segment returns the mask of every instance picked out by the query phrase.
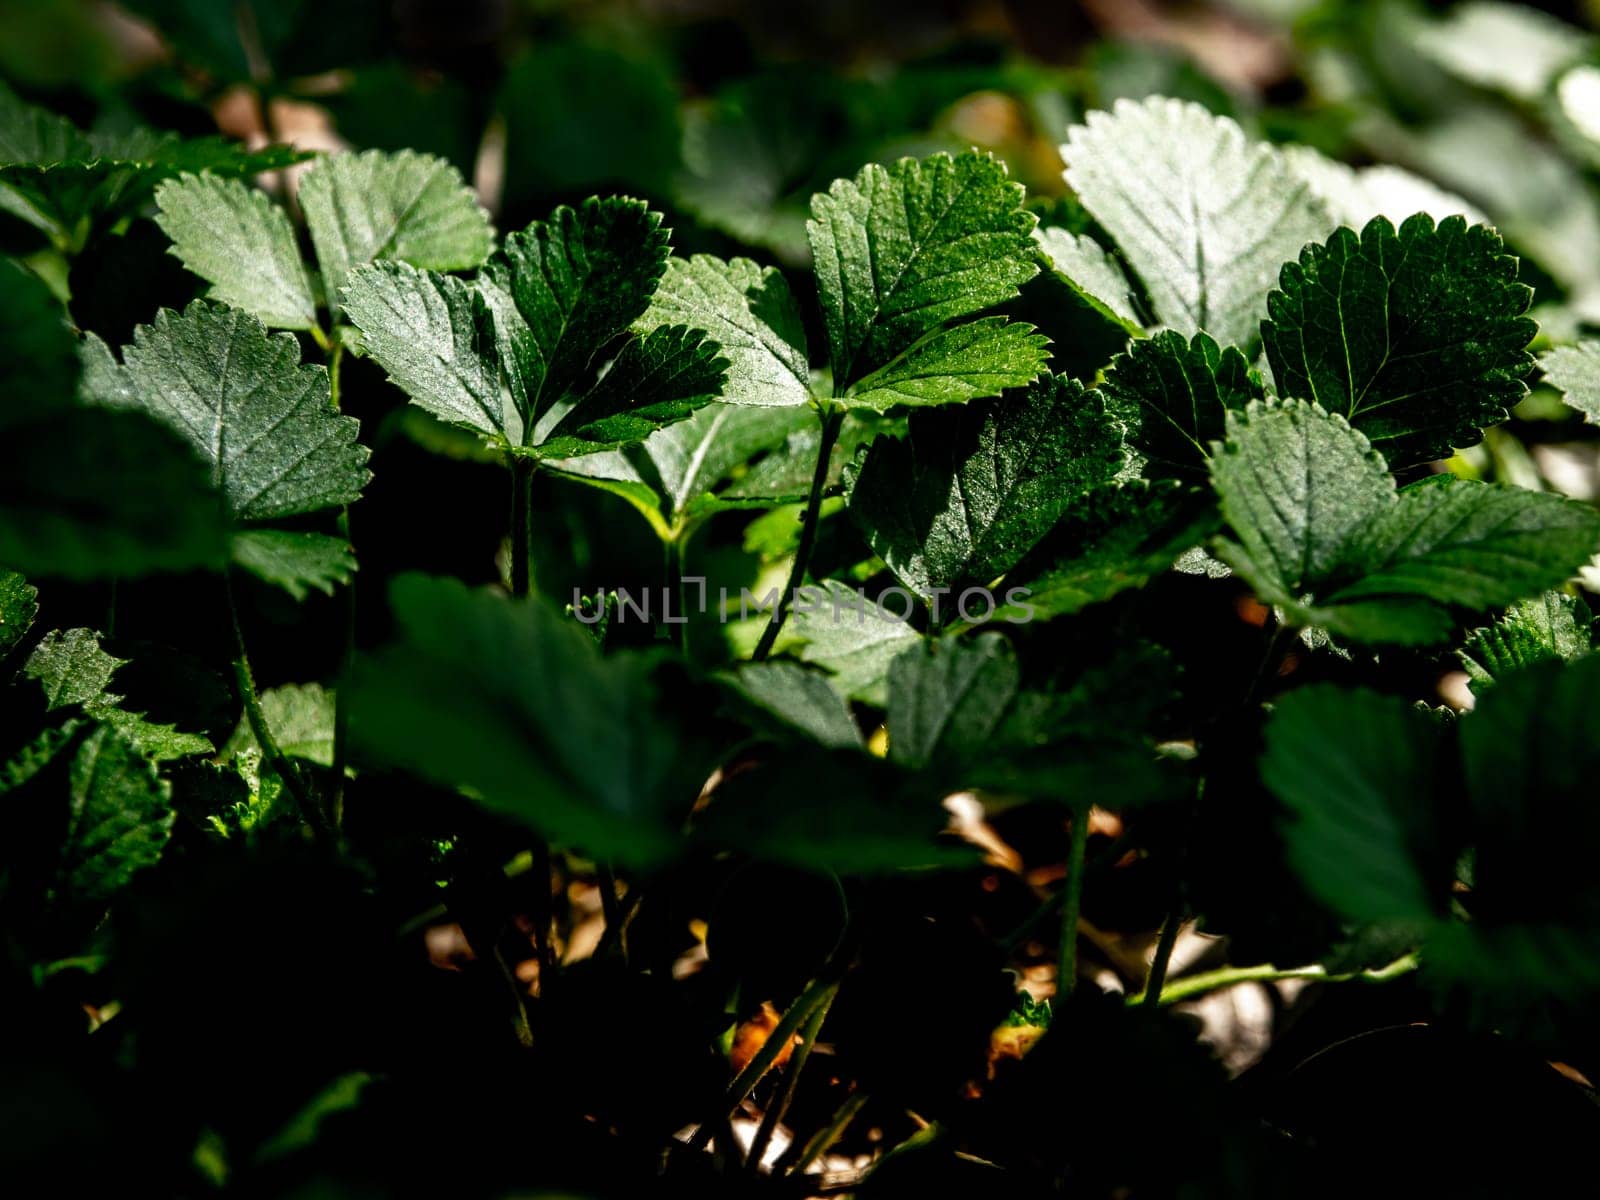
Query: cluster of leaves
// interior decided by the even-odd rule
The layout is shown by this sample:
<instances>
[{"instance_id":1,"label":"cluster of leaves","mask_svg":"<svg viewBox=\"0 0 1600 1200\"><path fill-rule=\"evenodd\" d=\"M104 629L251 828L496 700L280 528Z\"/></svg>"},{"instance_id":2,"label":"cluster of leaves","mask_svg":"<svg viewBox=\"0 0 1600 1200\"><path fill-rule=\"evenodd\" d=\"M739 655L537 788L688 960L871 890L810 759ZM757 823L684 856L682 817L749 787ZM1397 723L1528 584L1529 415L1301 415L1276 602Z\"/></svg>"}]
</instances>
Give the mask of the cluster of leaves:
<instances>
[{"instance_id":1,"label":"cluster of leaves","mask_svg":"<svg viewBox=\"0 0 1600 1200\"><path fill-rule=\"evenodd\" d=\"M1600 424L1600 344L1539 327L1553 306L1582 321L1586 292L1529 241L1534 287L1486 214L1421 176L1258 140L1237 120L1186 98L1120 99L1063 126L1061 200L1032 198L1002 157L975 148L892 156L877 84L825 96L780 72L693 105L677 161L632 178L652 199L595 194L502 233L448 156L399 147L309 156L97 124L91 132L0 91L0 210L46 240L0 266L0 788L15 828L0 859L7 995L37 1036L0 1052L50 1139L5 1136L6 1161L34 1166L104 1132L132 1171L178 1189L403 1188L467 1169L420 1156L459 1143L485 1193L539 1187L603 1195L749 1187L806 1195L816 1162L842 1139L873 1156L859 1195L923 1194L934 1182L1008 1194L1280 1195L1353 1156L1313 1061L1375 1020L1343 1016L1269 1051L1255 1092L1234 1087L1171 1006L1239 978L1385 982L1390 1026L1428 1021L1469 1046L1600 1069L1584 1018L1600 995L1587 781L1600 741L1600 657L1580 585L1600 549L1600 510L1497 467L1534 371ZM265 82L257 57L297 55L298 5L214 26L189 5L147 4L193 65L217 80ZM156 238L182 284L127 323L97 306L85 269L140 235ZM513 65L501 91L554 110L598 100L611 52L557 42ZM1577 60L1548 42L1548 77L1528 81L1462 49L1475 6L1428 28L1420 51L1444 70L1532 104ZM543 196L589 180L550 134L507 120L509 179L549 154ZM1175 935L1189 921L1229 940L1230 967L1168 979ZM1540 1075L1537 1104L1583 1136L1592 1123L1576 1086ZM1162 932L1145 971L1106 931ZM1472 693L1439 708L1438 676L1460 669ZM843 162L825 134L844 112L857 133ZM1015 69L1007 86L1036 91L1049 72Z\"/></svg>"}]
</instances>

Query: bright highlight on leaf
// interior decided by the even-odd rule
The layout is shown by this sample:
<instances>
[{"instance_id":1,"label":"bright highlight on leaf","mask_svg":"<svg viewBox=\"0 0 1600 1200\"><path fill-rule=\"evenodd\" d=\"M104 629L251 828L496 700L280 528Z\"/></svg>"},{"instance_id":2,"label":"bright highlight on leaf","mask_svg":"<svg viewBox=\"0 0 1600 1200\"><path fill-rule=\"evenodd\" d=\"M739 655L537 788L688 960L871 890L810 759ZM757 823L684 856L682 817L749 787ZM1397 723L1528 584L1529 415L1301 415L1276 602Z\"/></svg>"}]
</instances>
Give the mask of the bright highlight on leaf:
<instances>
[{"instance_id":1,"label":"bright highlight on leaf","mask_svg":"<svg viewBox=\"0 0 1600 1200\"><path fill-rule=\"evenodd\" d=\"M1085 124L1072 127L1061 150L1068 184L1117 245L1143 285L1157 320L1187 336L1204 330L1223 345L1252 346L1265 295L1283 263L1293 259L1305 243L1325 237L1333 223L1306 183L1294 175L1273 147L1249 143L1237 123L1191 103L1154 96L1141 102L1119 100L1111 112L1090 112Z\"/></svg>"}]
</instances>

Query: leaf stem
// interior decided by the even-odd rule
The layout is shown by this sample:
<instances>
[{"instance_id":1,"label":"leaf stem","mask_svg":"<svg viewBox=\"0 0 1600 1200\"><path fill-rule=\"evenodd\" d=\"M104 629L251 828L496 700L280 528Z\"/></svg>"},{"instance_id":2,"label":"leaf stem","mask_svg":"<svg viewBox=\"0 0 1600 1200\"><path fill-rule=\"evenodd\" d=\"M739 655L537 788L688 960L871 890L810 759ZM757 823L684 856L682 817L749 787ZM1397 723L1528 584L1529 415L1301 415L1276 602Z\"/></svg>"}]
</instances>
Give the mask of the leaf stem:
<instances>
[{"instance_id":1,"label":"leaf stem","mask_svg":"<svg viewBox=\"0 0 1600 1200\"><path fill-rule=\"evenodd\" d=\"M1412 952L1381 967L1351 972L1332 973L1319 964L1284 969L1268 964L1224 968L1181 978L1164 987L1157 1002L1163 1006L1181 1002L1241 983L1301 980L1322 983L1356 982L1366 984L1384 983L1403 976L1419 968L1421 959ZM1128 1003L1149 1004L1145 992L1128 996Z\"/></svg>"},{"instance_id":2,"label":"leaf stem","mask_svg":"<svg viewBox=\"0 0 1600 1200\"><path fill-rule=\"evenodd\" d=\"M790 575L771 618L752 655L752 661L761 662L770 656L787 616L792 596L803 582L816 539L822 501L834 447L840 434L845 416L844 408L834 405L821 409L820 416L822 428L817 460L806 507L802 519L802 529Z\"/></svg>"},{"instance_id":3,"label":"leaf stem","mask_svg":"<svg viewBox=\"0 0 1600 1200\"><path fill-rule=\"evenodd\" d=\"M231 576L224 573L227 602L236 649L234 672L248 724L264 756L283 780L294 799L304 819L319 839L326 839L330 834L324 814L320 812L308 793L298 772L279 746L261 708L247 651Z\"/></svg>"},{"instance_id":4,"label":"leaf stem","mask_svg":"<svg viewBox=\"0 0 1600 1200\"><path fill-rule=\"evenodd\" d=\"M810 1166L837 1142L851 1122L865 1105L869 1095L863 1091L856 1091L846 1098L827 1125L806 1142L798 1158L783 1173L787 1175L803 1175Z\"/></svg>"},{"instance_id":5,"label":"leaf stem","mask_svg":"<svg viewBox=\"0 0 1600 1200\"><path fill-rule=\"evenodd\" d=\"M1161 929L1149 972L1146 979L1143 1004L1148 1007L1154 1007L1160 1002L1177 936L1185 916L1186 905L1180 900L1169 913Z\"/></svg>"},{"instance_id":6,"label":"leaf stem","mask_svg":"<svg viewBox=\"0 0 1600 1200\"><path fill-rule=\"evenodd\" d=\"M338 832L343 827L348 749L349 713L345 699L346 687L354 668L357 625L357 598L355 581L345 584L343 600L344 624L339 664L339 685L334 694L334 718L329 815L333 829ZM335 340L329 353L328 366L331 405L335 412L340 410L342 365L345 345ZM345 504L338 515L337 532L347 543L351 543L350 506Z\"/></svg>"},{"instance_id":7,"label":"leaf stem","mask_svg":"<svg viewBox=\"0 0 1600 1200\"><path fill-rule=\"evenodd\" d=\"M1059 999L1071 995L1076 983L1077 971L1077 938L1085 870L1089 815L1088 810L1084 809L1073 813L1065 892L1056 994Z\"/></svg>"},{"instance_id":8,"label":"leaf stem","mask_svg":"<svg viewBox=\"0 0 1600 1200\"><path fill-rule=\"evenodd\" d=\"M787 1113L797 1089L799 1080L837 991L836 987L832 992L826 993L807 1018L800 1032L799 1040L786 1070L782 1090L767 1107L750 1148L746 1162L747 1168L753 1172L758 1171L777 1126Z\"/></svg>"},{"instance_id":9,"label":"leaf stem","mask_svg":"<svg viewBox=\"0 0 1600 1200\"><path fill-rule=\"evenodd\" d=\"M714 1132L718 1120L731 1116L748 1097L755 1087L772 1067L784 1048L810 1016L817 1005L831 1002L838 985L837 979L819 978L811 983L788 1009L748 1064L735 1077L719 1103L717 1118L703 1122L688 1144L688 1148L694 1150L704 1149Z\"/></svg>"},{"instance_id":10,"label":"leaf stem","mask_svg":"<svg viewBox=\"0 0 1600 1200\"><path fill-rule=\"evenodd\" d=\"M511 587L513 596L520 598L531 594L531 576L532 486L538 460L524 456L514 456L510 464L513 482L510 533L512 562Z\"/></svg>"}]
</instances>

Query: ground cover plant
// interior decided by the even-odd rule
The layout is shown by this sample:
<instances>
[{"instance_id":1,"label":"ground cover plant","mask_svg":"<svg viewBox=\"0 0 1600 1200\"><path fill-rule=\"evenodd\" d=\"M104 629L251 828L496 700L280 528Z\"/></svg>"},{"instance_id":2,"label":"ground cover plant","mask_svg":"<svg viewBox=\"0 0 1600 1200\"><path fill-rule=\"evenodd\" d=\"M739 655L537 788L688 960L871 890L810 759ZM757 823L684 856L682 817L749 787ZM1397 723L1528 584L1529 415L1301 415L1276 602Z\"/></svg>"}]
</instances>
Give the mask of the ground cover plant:
<instances>
[{"instance_id":1,"label":"ground cover plant","mask_svg":"<svg viewBox=\"0 0 1600 1200\"><path fill-rule=\"evenodd\" d=\"M1570 1189L1596 1133L1600 671L1589 599L1600 557L1600 49L1577 15L1490 3L1065 9L984 6L792 15L711 5L210 6L21 4L0 66L0 896L1 1152L8 1176L183 1195L916 1196L1529 1196Z\"/></svg>"}]
</instances>

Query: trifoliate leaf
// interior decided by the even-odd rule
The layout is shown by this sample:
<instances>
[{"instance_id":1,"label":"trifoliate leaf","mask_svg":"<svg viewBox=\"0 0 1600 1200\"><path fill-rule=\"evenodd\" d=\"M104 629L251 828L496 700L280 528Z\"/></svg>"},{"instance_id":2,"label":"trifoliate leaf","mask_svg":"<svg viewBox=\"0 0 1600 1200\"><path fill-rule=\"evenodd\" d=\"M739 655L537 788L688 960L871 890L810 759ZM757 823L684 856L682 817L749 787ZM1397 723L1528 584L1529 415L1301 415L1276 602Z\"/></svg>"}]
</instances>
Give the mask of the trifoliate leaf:
<instances>
[{"instance_id":1,"label":"trifoliate leaf","mask_svg":"<svg viewBox=\"0 0 1600 1200\"><path fill-rule=\"evenodd\" d=\"M250 529L237 532L232 539L233 562L266 582L282 588L297 600L304 600L312 588L332 596L337 586L349 584L357 567L355 555L347 540L313 532L265 529Z\"/></svg>"},{"instance_id":2,"label":"trifoliate leaf","mask_svg":"<svg viewBox=\"0 0 1600 1200\"><path fill-rule=\"evenodd\" d=\"M22 575L13 571L0 569L0 661L17 646L31 627L38 610L37 589L30 585Z\"/></svg>"},{"instance_id":3,"label":"trifoliate leaf","mask_svg":"<svg viewBox=\"0 0 1600 1200\"><path fill-rule=\"evenodd\" d=\"M374 150L328 157L307 172L297 193L316 252L330 306L338 310L347 276L354 267L380 260L395 260L421 268L442 271L465 270L482 265L493 248L493 232L487 216L457 170L445 160L407 150L394 153Z\"/></svg>"},{"instance_id":4,"label":"trifoliate leaf","mask_svg":"<svg viewBox=\"0 0 1600 1200\"><path fill-rule=\"evenodd\" d=\"M1276 279L1281 264L1294 258L1306 242L1325 237L1333 223L1304 182L1292 174L1272 147L1248 142L1238 124L1192 103L1153 96L1141 102L1119 101L1111 113L1090 112L1085 125L1073 126L1062 149L1067 181L1099 224L1107 230L1142 283L1157 320L1187 336L1205 330L1224 345L1253 346L1265 295Z\"/></svg>"},{"instance_id":5,"label":"trifoliate leaf","mask_svg":"<svg viewBox=\"0 0 1600 1200\"><path fill-rule=\"evenodd\" d=\"M278 746L287 755L330 768L333 761L335 732L335 694L317 683L291 684L265 690L260 695L259 702L266 724ZM237 728L219 756L225 759L260 749L247 719L241 719Z\"/></svg>"},{"instance_id":6,"label":"trifoliate leaf","mask_svg":"<svg viewBox=\"0 0 1600 1200\"><path fill-rule=\"evenodd\" d=\"M157 222L172 241L170 252L210 285L210 298L254 314L268 327L307 330L317 328L317 306L310 276L303 262L288 215L261 190L241 182L209 176L186 175L163 183L156 191Z\"/></svg>"},{"instance_id":7,"label":"trifoliate leaf","mask_svg":"<svg viewBox=\"0 0 1600 1200\"><path fill-rule=\"evenodd\" d=\"M682 420L720 395L728 365L715 344L698 331L679 326L661 326L628 342L593 388L558 420L535 450L540 457L568 458L644 440L658 429Z\"/></svg>"},{"instance_id":8,"label":"trifoliate leaf","mask_svg":"<svg viewBox=\"0 0 1600 1200\"><path fill-rule=\"evenodd\" d=\"M1600 341L1585 341L1573 346L1563 346L1548 352L1539 361L1547 382L1561 392L1566 403L1582 414L1586 423L1600 424Z\"/></svg>"},{"instance_id":9,"label":"trifoliate leaf","mask_svg":"<svg viewBox=\"0 0 1600 1200\"><path fill-rule=\"evenodd\" d=\"M1252 584L1261 600L1283 607L1296 623L1318 625L1361 642L1422 643L1438 640L1450 629L1450 607L1484 611L1562 584L1600 548L1600 513L1557 496L1436 476L1398 492L1370 443L1343 420L1302 401L1254 403L1244 415L1228 414L1228 441L1212 459L1212 481L1238 543L1222 542L1221 555Z\"/></svg>"},{"instance_id":10,"label":"trifoliate leaf","mask_svg":"<svg viewBox=\"0 0 1600 1200\"><path fill-rule=\"evenodd\" d=\"M390 378L420 408L443 421L520 442L522 430L517 414L504 409L489 312L482 297L466 281L396 262L383 262L352 270L344 295L346 317L360 329L366 354L383 367Z\"/></svg>"},{"instance_id":11,"label":"trifoliate leaf","mask_svg":"<svg viewBox=\"0 0 1600 1200\"><path fill-rule=\"evenodd\" d=\"M1021 284L1037 273L1029 235L1035 219L1022 208L1022 188L1008 179L1004 165L991 156L970 152L954 158L939 154L924 160L902 159L890 166L868 165L852 180L839 180L813 199L808 231L821 304L827 326L834 387L840 395L875 371L879 371L941 325L1013 298ZM1030 376L1012 379L1011 387L1028 382Z\"/></svg>"},{"instance_id":12,"label":"trifoliate leaf","mask_svg":"<svg viewBox=\"0 0 1600 1200\"><path fill-rule=\"evenodd\" d=\"M850 387L842 400L849 406L885 411L897 405L926 406L960 403L972 399L997 395L1007 388L1023 386L1035 379L1046 367L1048 340L1030 325L997 317L988 317L931 332L907 348L902 354Z\"/></svg>"},{"instance_id":13,"label":"trifoliate leaf","mask_svg":"<svg viewBox=\"0 0 1600 1200\"><path fill-rule=\"evenodd\" d=\"M886 702L886 681L891 661L922 637L907 622L912 601L908 594L897 604L882 605L862 597L857 590L835 580L825 580L806 597L807 603L795 603L791 626L802 642L798 655L803 662L821 667L831 673L835 686L850 698L883 707Z\"/></svg>"},{"instance_id":14,"label":"trifoliate leaf","mask_svg":"<svg viewBox=\"0 0 1600 1200\"><path fill-rule=\"evenodd\" d=\"M1357 168L1327 157L1309 146L1289 145L1280 149L1290 169L1309 184L1338 224L1360 229L1380 215L1398 226L1414 213L1426 213L1437 222L1458 214L1472 224L1489 224L1489 219L1476 205L1426 179L1395 165L1381 164Z\"/></svg>"},{"instance_id":15,"label":"trifoliate leaf","mask_svg":"<svg viewBox=\"0 0 1600 1200\"><path fill-rule=\"evenodd\" d=\"M491 303L499 357L517 407L529 430L546 411L581 384L600 349L644 315L667 264L668 240L659 215L638 200L612 197L588 200L575 209L562 206L547 219L506 237L504 246L485 273L509 303Z\"/></svg>"},{"instance_id":16,"label":"trifoliate leaf","mask_svg":"<svg viewBox=\"0 0 1600 1200\"><path fill-rule=\"evenodd\" d=\"M1235 347L1222 348L1205 333L1197 333L1190 341L1174 331L1163 331L1152 338L1133 341L1127 353L1117 356L1107 369L1100 391L1108 411L1127 427L1129 444L1143 457L1145 476L1186 478L1202 476L1211 443L1223 437L1226 412L1244 409L1250 401L1264 397L1263 386L1242 353Z\"/></svg>"},{"instance_id":17,"label":"trifoliate leaf","mask_svg":"<svg viewBox=\"0 0 1600 1200\"><path fill-rule=\"evenodd\" d=\"M1033 232L1033 237L1049 268L1089 304L1109 320L1136 336L1144 332L1132 295L1132 288L1118 262L1090 236L1072 233L1060 227L1038 227Z\"/></svg>"},{"instance_id":18,"label":"trifoliate leaf","mask_svg":"<svg viewBox=\"0 0 1600 1200\"><path fill-rule=\"evenodd\" d=\"M1024 622L1072 614L1146 582L1174 565L1181 554L1199 544L1216 526L1215 514L1208 505L1196 501L1190 489L1173 480L1136 480L1095 489L1066 510L1051 532L1007 576L1006 603L999 614L1003 619Z\"/></svg>"},{"instance_id":19,"label":"trifoliate leaf","mask_svg":"<svg viewBox=\"0 0 1600 1200\"><path fill-rule=\"evenodd\" d=\"M301 366L299 345L290 334L268 335L256 318L242 311L195 301L181 314L162 309L152 325L136 328L133 342L123 349L122 385L128 402L153 415L183 436L210 467L213 481L237 520L259 520L311 512L354 502L368 479L368 450L357 441L358 422L332 410L327 373L321 366Z\"/></svg>"},{"instance_id":20,"label":"trifoliate leaf","mask_svg":"<svg viewBox=\"0 0 1600 1200\"><path fill-rule=\"evenodd\" d=\"M1266 727L1266 750L1261 762L1262 778L1292 815L1284 830L1290 862L1310 890L1343 918L1358 923L1397 921L1424 924L1440 914L1448 895L1453 857L1440 829L1438 788L1447 727L1406 701L1369 692L1320 685L1295 691L1278 702Z\"/></svg>"},{"instance_id":21,"label":"trifoliate leaf","mask_svg":"<svg viewBox=\"0 0 1600 1200\"><path fill-rule=\"evenodd\" d=\"M637 508L663 537L671 536L675 526L701 512L712 490L733 472L760 453L781 445L804 430L810 431L811 451L806 480L815 462L817 441L815 417L808 408L770 408L710 403L682 421L656 431L637 446L547 462L546 468L621 496Z\"/></svg>"},{"instance_id":22,"label":"trifoliate leaf","mask_svg":"<svg viewBox=\"0 0 1600 1200\"><path fill-rule=\"evenodd\" d=\"M0 406L0 429L29 417L71 405L78 374L77 344L61 304L41 279L14 260L0 259L0 394L6 398Z\"/></svg>"},{"instance_id":23,"label":"trifoliate leaf","mask_svg":"<svg viewBox=\"0 0 1600 1200\"><path fill-rule=\"evenodd\" d=\"M801 734L806 739L828 748L859 748L862 744L861 734L850 709L849 702L827 675L792 662L779 660L744 664L725 678L729 686L748 706L766 717L766 724Z\"/></svg>"},{"instance_id":24,"label":"trifoliate leaf","mask_svg":"<svg viewBox=\"0 0 1600 1200\"><path fill-rule=\"evenodd\" d=\"M897 655L888 670L887 715L890 760L908 768L923 768L937 761L962 761L981 753L999 727L1018 690L1021 670L1010 642L999 633L988 632L971 639L926 639Z\"/></svg>"},{"instance_id":25,"label":"trifoliate leaf","mask_svg":"<svg viewBox=\"0 0 1600 1200\"><path fill-rule=\"evenodd\" d=\"M1538 327L1525 315L1533 292L1516 280L1517 265L1493 230L1452 216L1436 226L1429 216L1417 213L1397 230L1386 218L1376 218L1359 234L1341 228L1324 244L1307 246L1296 261L1285 264L1261 331L1277 388L1282 395L1310 399L1348 420L1397 468L1449 456L1453 448L1480 442L1482 427L1502 421L1528 391L1522 380L1533 363L1525 349Z\"/></svg>"},{"instance_id":26,"label":"trifoliate leaf","mask_svg":"<svg viewBox=\"0 0 1600 1200\"><path fill-rule=\"evenodd\" d=\"M88 629L80 628L51 632L43 638L23 666L23 674L37 681L45 693L47 712L69 707L77 708L114 730L151 760L160 761L212 752L212 742L200 735L180 731L170 724L148 721L142 713L128 711L123 696L110 692L112 676L129 662L103 651L98 633Z\"/></svg>"},{"instance_id":27,"label":"trifoliate leaf","mask_svg":"<svg viewBox=\"0 0 1600 1200\"><path fill-rule=\"evenodd\" d=\"M139 871L157 864L170 836L175 817L168 784L159 778L153 764L125 737L103 725L89 734L72 761L69 780L70 816L59 865L57 899L61 903L90 908L103 905Z\"/></svg>"},{"instance_id":28,"label":"trifoliate leaf","mask_svg":"<svg viewBox=\"0 0 1600 1200\"><path fill-rule=\"evenodd\" d=\"M851 470L850 514L873 549L904 584L925 599L964 584L985 584L1009 571L1050 530L1060 515L1092 488L1112 479L1123 462L1120 425L1107 415L1099 399L1076 382L1059 376L1039 380L1024 393L954 409L914 413L904 439L878 438L859 467Z\"/></svg>"},{"instance_id":29,"label":"trifoliate leaf","mask_svg":"<svg viewBox=\"0 0 1600 1200\"><path fill-rule=\"evenodd\" d=\"M663 325L681 325L704 330L718 344L729 365L723 400L730 404L772 406L805 405L811 397L805 332L799 309L782 275L774 268L762 268L747 259L720 260L705 254L686 260L672 257L649 306L635 327L648 331Z\"/></svg>"},{"instance_id":30,"label":"trifoliate leaf","mask_svg":"<svg viewBox=\"0 0 1600 1200\"><path fill-rule=\"evenodd\" d=\"M678 829L713 765L664 698L654 655L623 652L604 657L584 629L542 599L515 601L487 592L474 592L454 581L405 575L392 588L392 606L400 629L397 643L360 664L348 691L352 743L366 761L410 769L440 785L465 787L487 809L531 826L550 839L635 866L658 862L674 854Z\"/></svg>"},{"instance_id":31,"label":"trifoliate leaf","mask_svg":"<svg viewBox=\"0 0 1600 1200\"><path fill-rule=\"evenodd\" d=\"M1477 694L1508 674L1543 661L1570 661L1588 653L1593 648L1593 617L1584 601L1573 596L1554 591L1513 605L1492 625L1473 632L1459 653L1463 668L1470 677L1472 690Z\"/></svg>"}]
</instances>

